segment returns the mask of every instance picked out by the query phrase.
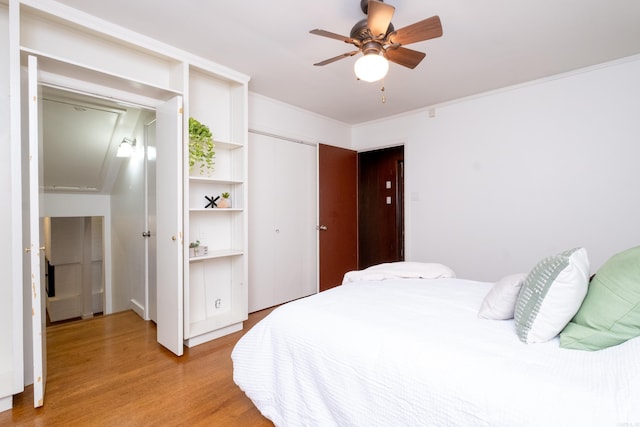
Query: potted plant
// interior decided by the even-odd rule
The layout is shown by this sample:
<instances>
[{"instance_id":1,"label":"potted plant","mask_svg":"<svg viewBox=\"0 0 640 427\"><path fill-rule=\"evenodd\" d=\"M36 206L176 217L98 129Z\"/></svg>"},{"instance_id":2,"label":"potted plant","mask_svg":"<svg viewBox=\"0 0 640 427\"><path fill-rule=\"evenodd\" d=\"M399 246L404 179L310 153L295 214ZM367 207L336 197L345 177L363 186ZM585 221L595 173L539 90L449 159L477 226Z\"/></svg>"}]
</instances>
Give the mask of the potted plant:
<instances>
[{"instance_id":1,"label":"potted plant","mask_svg":"<svg viewBox=\"0 0 640 427\"><path fill-rule=\"evenodd\" d=\"M210 175L214 167L214 159L215 153L214 149L213 136L208 126L203 124L191 116L189 119L189 168L191 172L197 165L201 175Z\"/></svg>"},{"instance_id":2,"label":"potted plant","mask_svg":"<svg viewBox=\"0 0 640 427\"><path fill-rule=\"evenodd\" d=\"M198 248L200 244L200 241L198 240L194 242L190 242L189 247L189 256L190 258L198 256Z\"/></svg>"},{"instance_id":3,"label":"potted plant","mask_svg":"<svg viewBox=\"0 0 640 427\"><path fill-rule=\"evenodd\" d=\"M224 191L221 195L222 198L218 201L217 206L220 208L231 208L230 193Z\"/></svg>"}]
</instances>

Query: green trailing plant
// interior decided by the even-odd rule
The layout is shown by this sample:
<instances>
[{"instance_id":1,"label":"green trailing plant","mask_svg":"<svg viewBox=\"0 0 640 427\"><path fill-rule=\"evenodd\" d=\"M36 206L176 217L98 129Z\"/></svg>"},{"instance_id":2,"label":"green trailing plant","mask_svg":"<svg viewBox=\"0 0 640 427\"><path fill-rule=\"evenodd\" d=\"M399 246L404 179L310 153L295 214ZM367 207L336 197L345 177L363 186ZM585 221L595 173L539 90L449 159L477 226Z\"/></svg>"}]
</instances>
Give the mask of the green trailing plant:
<instances>
[{"instance_id":1,"label":"green trailing plant","mask_svg":"<svg viewBox=\"0 0 640 427\"><path fill-rule=\"evenodd\" d=\"M189 248L195 248L199 247L200 243L200 242L198 239L196 242L192 242L189 244Z\"/></svg>"},{"instance_id":2,"label":"green trailing plant","mask_svg":"<svg viewBox=\"0 0 640 427\"><path fill-rule=\"evenodd\" d=\"M215 153L212 133L208 127L192 117L189 117L189 168L191 172L197 164L201 172L199 173L209 175L213 170Z\"/></svg>"}]
</instances>

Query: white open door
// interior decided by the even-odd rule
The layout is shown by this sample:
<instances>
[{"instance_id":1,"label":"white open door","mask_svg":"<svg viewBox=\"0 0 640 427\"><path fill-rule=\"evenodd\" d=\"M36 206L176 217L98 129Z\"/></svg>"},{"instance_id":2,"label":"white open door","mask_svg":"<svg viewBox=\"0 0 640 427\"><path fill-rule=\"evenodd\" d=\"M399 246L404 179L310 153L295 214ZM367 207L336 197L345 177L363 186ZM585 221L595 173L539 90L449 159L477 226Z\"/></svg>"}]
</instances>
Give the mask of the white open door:
<instances>
[{"instance_id":1,"label":"white open door","mask_svg":"<svg viewBox=\"0 0 640 427\"><path fill-rule=\"evenodd\" d=\"M46 339L44 281L42 277L44 269L44 263L41 258L44 253L41 246L40 187L41 174L39 161L40 157L39 105L38 65L36 57L28 56L28 127L29 149L29 206L30 244L25 250L30 253L30 282L32 302L33 371L34 379L34 407L43 406L46 377Z\"/></svg>"},{"instance_id":2,"label":"white open door","mask_svg":"<svg viewBox=\"0 0 640 427\"><path fill-rule=\"evenodd\" d=\"M178 356L183 355L183 220L183 213L182 140L182 97L178 96L158 107L156 111L156 235L157 267L157 341Z\"/></svg>"}]
</instances>

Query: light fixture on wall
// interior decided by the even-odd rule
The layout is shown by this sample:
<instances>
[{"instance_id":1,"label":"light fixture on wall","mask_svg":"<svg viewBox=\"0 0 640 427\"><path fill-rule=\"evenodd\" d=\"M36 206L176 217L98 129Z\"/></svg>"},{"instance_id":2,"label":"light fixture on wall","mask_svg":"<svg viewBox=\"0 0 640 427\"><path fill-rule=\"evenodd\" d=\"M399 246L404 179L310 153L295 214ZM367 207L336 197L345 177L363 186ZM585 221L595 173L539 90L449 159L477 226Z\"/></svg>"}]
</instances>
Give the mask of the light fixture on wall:
<instances>
[{"instance_id":1,"label":"light fixture on wall","mask_svg":"<svg viewBox=\"0 0 640 427\"><path fill-rule=\"evenodd\" d=\"M364 55L357 60L354 65L354 71L358 79L368 82L374 82L380 80L386 76L389 68L389 64L383 53L384 51L379 43L371 42L362 47Z\"/></svg>"},{"instance_id":2,"label":"light fixture on wall","mask_svg":"<svg viewBox=\"0 0 640 427\"><path fill-rule=\"evenodd\" d=\"M125 137L120 144L117 151L117 157L130 157L135 149L136 143L136 139L129 138Z\"/></svg>"}]
</instances>

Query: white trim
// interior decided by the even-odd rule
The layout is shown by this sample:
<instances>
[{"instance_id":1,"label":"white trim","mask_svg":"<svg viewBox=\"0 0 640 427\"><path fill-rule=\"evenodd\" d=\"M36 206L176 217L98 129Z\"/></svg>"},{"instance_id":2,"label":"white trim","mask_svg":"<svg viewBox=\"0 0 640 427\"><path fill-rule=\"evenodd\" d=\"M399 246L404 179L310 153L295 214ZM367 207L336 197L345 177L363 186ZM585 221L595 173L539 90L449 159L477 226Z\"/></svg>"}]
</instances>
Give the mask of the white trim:
<instances>
[{"instance_id":1,"label":"white trim","mask_svg":"<svg viewBox=\"0 0 640 427\"><path fill-rule=\"evenodd\" d=\"M13 397L14 396L10 396L6 397L0 398L0 412L1 412L12 409Z\"/></svg>"},{"instance_id":2,"label":"white trim","mask_svg":"<svg viewBox=\"0 0 640 427\"><path fill-rule=\"evenodd\" d=\"M293 138L280 135L268 132L258 130L254 129L249 129L248 132L255 134L269 137L286 141L315 147L320 143L316 142L311 142Z\"/></svg>"},{"instance_id":3,"label":"white trim","mask_svg":"<svg viewBox=\"0 0 640 427\"><path fill-rule=\"evenodd\" d=\"M167 58L187 62L216 74L221 77L247 84L251 77L236 71L188 52L117 25L97 17L51 0L19 0L21 4L31 7L64 21L70 22L84 29L94 33L99 32L105 36L117 39L135 48L147 50L159 57Z\"/></svg>"},{"instance_id":4,"label":"white trim","mask_svg":"<svg viewBox=\"0 0 640 427\"><path fill-rule=\"evenodd\" d=\"M185 339L184 342L185 345L190 348L204 343L227 335L236 332L243 330L243 322L239 322L222 328L217 329L213 331L201 334L191 338Z\"/></svg>"},{"instance_id":5,"label":"white trim","mask_svg":"<svg viewBox=\"0 0 640 427\"><path fill-rule=\"evenodd\" d=\"M141 304L134 299L130 300L131 305L131 309L139 316L143 319L145 320L149 320L144 308Z\"/></svg>"},{"instance_id":6,"label":"white trim","mask_svg":"<svg viewBox=\"0 0 640 427\"><path fill-rule=\"evenodd\" d=\"M23 315L23 275L22 226L23 222L22 203L22 148L21 125L21 79L19 43L20 37L19 8L18 0L10 0L9 5L9 83L10 123L11 189L11 217L12 231L11 236L12 272L11 276L13 307L13 338L12 342L13 350L12 370L13 374L12 388L15 394L24 390L24 375L23 332L24 328Z\"/></svg>"}]
</instances>

